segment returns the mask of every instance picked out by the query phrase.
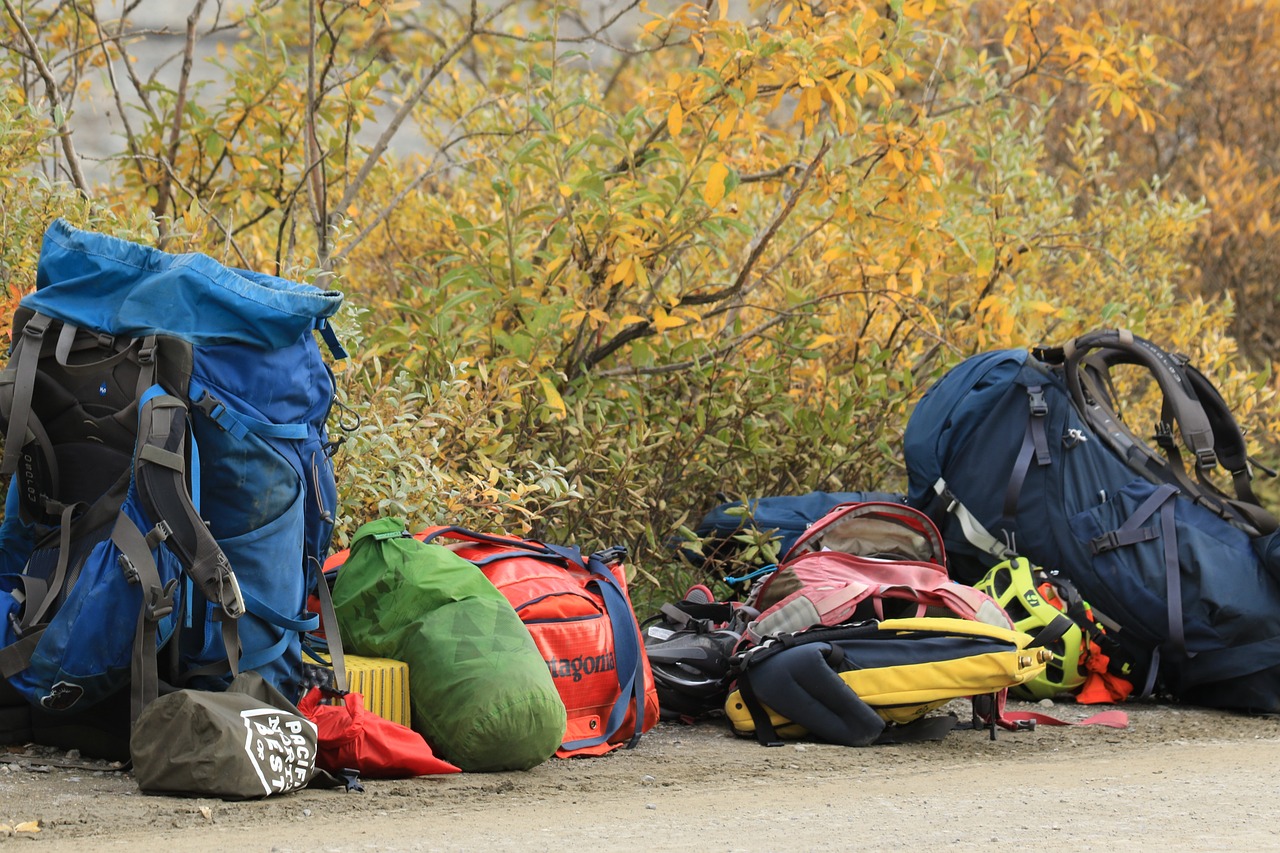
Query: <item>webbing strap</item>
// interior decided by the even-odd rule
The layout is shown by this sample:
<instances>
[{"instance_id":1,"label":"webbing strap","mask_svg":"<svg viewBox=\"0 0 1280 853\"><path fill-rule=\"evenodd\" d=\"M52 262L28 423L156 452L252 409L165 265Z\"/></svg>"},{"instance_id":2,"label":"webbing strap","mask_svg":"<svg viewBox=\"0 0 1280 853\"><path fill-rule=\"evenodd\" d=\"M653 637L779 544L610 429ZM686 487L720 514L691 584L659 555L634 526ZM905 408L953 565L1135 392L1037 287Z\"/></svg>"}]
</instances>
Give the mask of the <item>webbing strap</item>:
<instances>
[{"instance_id":1,"label":"webbing strap","mask_svg":"<svg viewBox=\"0 0 1280 853\"><path fill-rule=\"evenodd\" d=\"M245 612L244 600L228 560L194 506L185 480L186 407L181 400L166 393L159 385L150 387L142 396L139 411L138 448L135 463L135 476L139 494L150 515L167 523L172 531L168 545L206 598L216 603L232 621Z\"/></svg>"},{"instance_id":2,"label":"webbing strap","mask_svg":"<svg viewBox=\"0 0 1280 853\"><path fill-rule=\"evenodd\" d=\"M1011 527L1016 514L1020 496L1033 456L1038 466L1048 466L1052 462L1046 436L1045 423L1048 410L1042 385L1035 385L1027 387L1029 411L1024 437L1008 482L1002 512L1006 526Z\"/></svg>"},{"instance_id":3,"label":"webbing strap","mask_svg":"<svg viewBox=\"0 0 1280 853\"><path fill-rule=\"evenodd\" d=\"M131 720L136 721L143 708L158 696L157 651L157 634L159 621L173 612L178 581L174 578L162 583L149 541L150 535L144 536L130 517L121 511L111 534L111 540L121 552L120 567L129 583L141 587L141 598L134 638L130 684Z\"/></svg>"},{"instance_id":4,"label":"webbing strap","mask_svg":"<svg viewBox=\"0 0 1280 853\"><path fill-rule=\"evenodd\" d=\"M331 354L335 360L343 360L349 357L348 353L345 349L332 326L325 317L316 320L315 329L319 331Z\"/></svg>"},{"instance_id":5,"label":"webbing strap","mask_svg":"<svg viewBox=\"0 0 1280 853\"><path fill-rule=\"evenodd\" d=\"M1002 560L1010 559L1016 555L1016 551L1011 546L996 539L962 502L949 490L945 479L939 478L934 485L934 491L945 504L944 509L955 516L967 541L980 550Z\"/></svg>"},{"instance_id":6,"label":"webbing strap","mask_svg":"<svg viewBox=\"0 0 1280 853\"><path fill-rule=\"evenodd\" d=\"M620 586L607 566L593 557L588 559L587 566L603 598L615 645L616 669L620 690L601 733L591 737L562 743L561 750L570 751L605 744L621 727L629 708L634 708L635 716L634 732L625 747L631 748L638 742L643 728L645 686L642 651L634 614Z\"/></svg>"},{"instance_id":7,"label":"webbing strap","mask_svg":"<svg viewBox=\"0 0 1280 853\"><path fill-rule=\"evenodd\" d=\"M1169 483L1158 487L1148 496L1119 528L1092 540L1091 547L1101 540L1116 543L1095 553L1158 537L1162 537L1162 560L1164 565L1167 602L1168 639L1165 645L1178 654L1190 658L1196 655L1189 651L1186 644L1175 516L1177 488ZM1156 649L1142 696L1148 695L1153 687L1159 660L1159 650ZM1142 526L1158 512L1158 528Z\"/></svg>"},{"instance_id":8,"label":"webbing strap","mask_svg":"<svg viewBox=\"0 0 1280 853\"><path fill-rule=\"evenodd\" d=\"M755 736L759 744L768 747L781 747L783 743L773 726L768 713L756 696L748 673L744 672L738 681L738 691L753 721L755 729Z\"/></svg>"},{"instance_id":9,"label":"webbing strap","mask_svg":"<svg viewBox=\"0 0 1280 853\"><path fill-rule=\"evenodd\" d=\"M1160 508L1160 520L1163 536L1163 555L1166 572L1166 587L1168 599L1168 613L1169 637L1175 649L1190 658L1195 654L1187 649L1184 626L1180 576L1180 567L1177 550L1178 546L1175 523L1175 503L1171 496Z\"/></svg>"},{"instance_id":10,"label":"webbing strap","mask_svg":"<svg viewBox=\"0 0 1280 853\"><path fill-rule=\"evenodd\" d=\"M42 626L40 629L25 636L6 647L0 648L0 675L7 679L13 677L27 668L44 631Z\"/></svg>"},{"instance_id":11,"label":"webbing strap","mask_svg":"<svg viewBox=\"0 0 1280 853\"><path fill-rule=\"evenodd\" d=\"M418 537L423 543L428 543L441 536L459 538L472 541L503 546L513 550L472 561L478 565L484 565L511 557L520 556L548 560L565 560L583 568L589 569L588 561L583 558L579 548L572 546L558 546L476 532L459 526L445 526Z\"/></svg>"},{"instance_id":12,"label":"webbing strap","mask_svg":"<svg viewBox=\"0 0 1280 853\"><path fill-rule=\"evenodd\" d=\"M40 624L62 591L66 576L71 553L72 517L77 508L82 508L84 504L76 503L63 508L60 518L58 557L54 572L50 579L44 583L44 593L37 599L30 598L30 590L19 627L21 633L25 633L35 626Z\"/></svg>"},{"instance_id":13,"label":"webbing strap","mask_svg":"<svg viewBox=\"0 0 1280 853\"><path fill-rule=\"evenodd\" d=\"M323 573L323 567L319 560L311 558L317 591L317 597L320 603L320 620L323 627L331 664L334 674L334 685L340 691L345 693L348 689L345 664L345 656L341 634L330 590Z\"/></svg>"},{"instance_id":14,"label":"webbing strap","mask_svg":"<svg viewBox=\"0 0 1280 853\"><path fill-rule=\"evenodd\" d=\"M278 424L255 418L242 412L235 411L214 395L201 383L193 377L189 383L190 394L193 404L224 430L238 439L243 439L249 433L265 437L298 440L307 439L309 432L308 424L302 423Z\"/></svg>"},{"instance_id":15,"label":"webbing strap","mask_svg":"<svg viewBox=\"0 0 1280 853\"><path fill-rule=\"evenodd\" d=\"M37 313L28 320L14 345L10 363L3 373L3 384L12 386L12 396L9 400L10 391L5 388L4 400L8 425L5 437L4 459L0 463L0 474L11 474L16 471L22 448L25 444L29 420L32 416L31 405L37 370L45 333L51 322L51 318Z\"/></svg>"}]
</instances>

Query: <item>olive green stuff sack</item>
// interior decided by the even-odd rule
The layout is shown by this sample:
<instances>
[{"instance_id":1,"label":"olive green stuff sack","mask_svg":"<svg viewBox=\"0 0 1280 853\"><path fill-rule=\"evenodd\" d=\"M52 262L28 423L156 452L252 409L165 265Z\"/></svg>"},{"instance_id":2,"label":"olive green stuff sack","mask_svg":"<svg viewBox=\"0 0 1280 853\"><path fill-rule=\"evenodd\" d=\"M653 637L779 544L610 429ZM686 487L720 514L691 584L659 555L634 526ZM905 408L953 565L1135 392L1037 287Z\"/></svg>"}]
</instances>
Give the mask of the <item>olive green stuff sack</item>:
<instances>
[{"instance_id":1,"label":"olive green stuff sack","mask_svg":"<svg viewBox=\"0 0 1280 853\"><path fill-rule=\"evenodd\" d=\"M514 608L476 566L441 545L423 543L409 536L401 519L387 518L367 523L358 529L348 558L339 571L332 594L343 641L358 654L396 659L408 663L413 728L421 733L439 755L466 771L529 769L554 755L566 730L566 711L546 664Z\"/></svg>"},{"instance_id":2,"label":"olive green stuff sack","mask_svg":"<svg viewBox=\"0 0 1280 853\"><path fill-rule=\"evenodd\" d=\"M143 793L197 797L218 797L230 800L253 799L297 790L313 784L325 774L316 767L317 727L257 672L245 672L236 677L225 692L182 689L159 697L144 708L133 728L130 749L135 779Z\"/></svg>"}]
</instances>

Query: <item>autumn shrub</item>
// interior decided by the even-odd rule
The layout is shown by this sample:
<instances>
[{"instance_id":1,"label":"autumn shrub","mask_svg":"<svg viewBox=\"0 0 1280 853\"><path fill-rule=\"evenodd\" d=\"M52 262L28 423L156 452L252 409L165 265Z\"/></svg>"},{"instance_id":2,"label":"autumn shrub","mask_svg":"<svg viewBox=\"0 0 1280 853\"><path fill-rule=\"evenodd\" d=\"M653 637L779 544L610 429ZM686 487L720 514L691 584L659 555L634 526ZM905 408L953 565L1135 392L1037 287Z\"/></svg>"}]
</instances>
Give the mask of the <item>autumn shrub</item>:
<instances>
[{"instance_id":1,"label":"autumn shrub","mask_svg":"<svg viewBox=\"0 0 1280 853\"><path fill-rule=\"evenodd\" d=\"M1140 136L1161 134L1173 82L1156 27L1068 2L831 1L728 3L412 3L279 0L217 17L199 1L169 74L144 78L129 59L140 34L128 20L103 20L79 5L33 2L22 8L28 34L7 33L3 61L16 70L5 133L25 155L0 169L0 181L43 181L51 190L19 214L21 282L29 280L36 236L51 216L65 211L173 250L204 250L227 262L342 288L349 302L338 323L354 354L338 371L342 543L360 522L385 513L597 545L626 544L652 595L672 595L695 575L671 547L717 499L814 490L903 489L900 436L919 393L959 359L987 348L1059 342L1097 326L1122 326L1187 352L1223 381L1225 395L1262 438L1278 424L1271 377L1237 357L1234 290L1191 291L1207 222L1231 221L1233 208L1178 177L1135 169ZM119 93L130 119L103 180L92 185L72 167L76 101L97 88ZM32 59L37 51L59 69L54 100Z\"/></svg>"}]
</instances>

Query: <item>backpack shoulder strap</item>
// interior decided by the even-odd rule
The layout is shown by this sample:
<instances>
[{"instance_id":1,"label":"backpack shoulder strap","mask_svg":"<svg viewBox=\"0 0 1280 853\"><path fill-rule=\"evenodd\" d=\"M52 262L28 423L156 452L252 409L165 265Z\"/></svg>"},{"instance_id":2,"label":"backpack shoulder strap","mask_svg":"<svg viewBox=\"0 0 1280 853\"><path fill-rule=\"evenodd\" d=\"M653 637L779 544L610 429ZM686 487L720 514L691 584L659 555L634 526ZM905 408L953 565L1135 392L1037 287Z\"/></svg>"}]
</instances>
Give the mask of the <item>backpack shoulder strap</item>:
<instances>
[{"instance_id":1,"label":"backpack shoulder strap","mask_svg":"<svg viewBox=\"0 0 1280 853\"><path fill-rule=\"evenodd\" d=\"M229 562L201 517L190 496L199 491L198 464L191 465L193 481L188 491L186 455L186 405L178 398L168 394L159 386L153 386L142 395L139 413L138 451L135 472L139 496L148 513L165 527L165 541L207 598L221 606L225 619L235 620L245 612L244 600ZM193 460L199 460L192 442Z\"/></svg>"},{"instance_id":2,"label":"backpack shoulder strap","mask_svg":"<svg viewBox=\"0 0 1280 853\"><path fill-rule=\"evenodd\" d=\"M1255 533L1276 529L1277 520L1260 505L1249 484L1252 477L1243 434L1219 392L1207 378L1183 358L1169 354L1151 342L1123 329L1092 332L1067 343L1062 350L1063 377L1076 408L1095 433L1130 465L1149 474L1154 481L1174 483L1192 497ZM1162 452L1155 451L1130 431L1116 411L1114 389L1110 381L1110 369L1119 364L1132 364L1149 370L1162 392L1161 422L1157 426L1156 442ZM1205 476L1220 463L1231 473L1235 495L1227 495ZM1175 424L1190 455L1195 476L1189 474L1172 434Z\"/></svg>"}]
</instances>

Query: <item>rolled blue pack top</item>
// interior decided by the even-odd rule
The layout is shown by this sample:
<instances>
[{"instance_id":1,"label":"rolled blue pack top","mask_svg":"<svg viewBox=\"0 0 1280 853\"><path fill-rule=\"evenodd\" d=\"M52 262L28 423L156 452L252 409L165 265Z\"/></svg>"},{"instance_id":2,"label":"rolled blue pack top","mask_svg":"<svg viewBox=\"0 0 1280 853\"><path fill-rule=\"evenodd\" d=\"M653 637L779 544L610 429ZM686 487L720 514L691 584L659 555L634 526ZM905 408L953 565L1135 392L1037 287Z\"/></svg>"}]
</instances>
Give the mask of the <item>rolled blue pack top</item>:
<instances>
[{"instance_id":1,"label":"rolled blue pack top","mask_svg":"<svg viewBox=\"0 0 1280 853\"><path fill-rule=\"evenodd\" d=\"M35 290L16 310L10 360L0 379L0 425L6 434L2 473L13 474L0 541L0 673L31 702L53 712L82 711L130 686L135 713L156 691L158 676L178 686L221 687L233 668L258 671L293 701L299 692L301 634L317 625L306 605L307 592L329 547L337 500L325 423L334 400L334 380L312 332L320 332L334 358L346 357L328 321L342 305L341 293L222 265L203 254L175 255L54 221L44 237Z\"/></svg>"}]
</instances>

